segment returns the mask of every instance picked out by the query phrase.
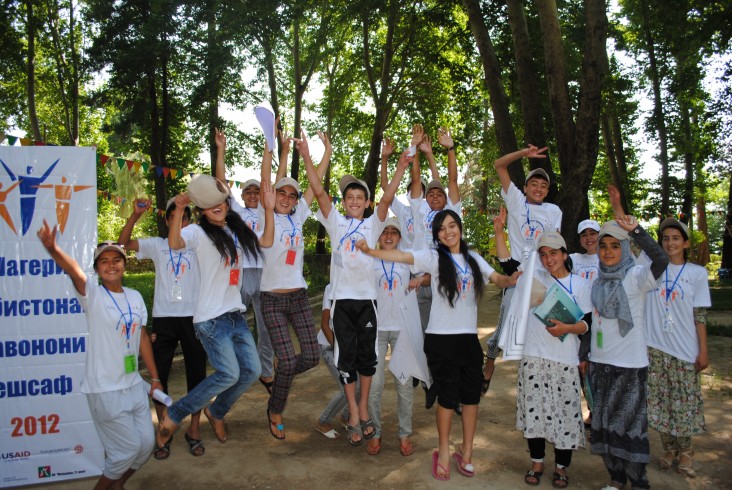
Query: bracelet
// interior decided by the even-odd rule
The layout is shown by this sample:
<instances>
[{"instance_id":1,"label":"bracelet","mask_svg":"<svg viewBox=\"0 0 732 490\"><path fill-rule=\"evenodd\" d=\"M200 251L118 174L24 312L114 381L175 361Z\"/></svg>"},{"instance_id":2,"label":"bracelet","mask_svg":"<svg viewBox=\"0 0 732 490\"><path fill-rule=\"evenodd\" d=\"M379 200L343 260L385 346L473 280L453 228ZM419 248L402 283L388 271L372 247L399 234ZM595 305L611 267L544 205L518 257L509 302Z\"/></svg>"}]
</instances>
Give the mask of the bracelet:
<instances>
[{"instance_id":1,"label":"bracelet","mask_svg":"<svg viewBox=\"0 0 732 490\"><path fill-rule=\"evenodd\" d=\"M157 378L151 378L151 381L156 382L161 382L161 380Z\"/></svg>"},{"instance_id":2,"label":"bracelet","mask_svg":"<svg viewBox=\"0 0 732 490\"><path fill-rule=\"evenodd\" d=\"M580 334L581 336L589 331L589 326L584 320L580 320L580 322L585 324L585 331Z\"/></svg>"},{"instance_id":3,"label":"bracelet","mask_svg":"<svg viewBox=\"0 0 732 490\"><path fill-rule=\"evenodd\" d=\"M452 151L455 149L455 145L451 146L451 147L446 149L447 152Z\"/></svg>"}]
</instances>

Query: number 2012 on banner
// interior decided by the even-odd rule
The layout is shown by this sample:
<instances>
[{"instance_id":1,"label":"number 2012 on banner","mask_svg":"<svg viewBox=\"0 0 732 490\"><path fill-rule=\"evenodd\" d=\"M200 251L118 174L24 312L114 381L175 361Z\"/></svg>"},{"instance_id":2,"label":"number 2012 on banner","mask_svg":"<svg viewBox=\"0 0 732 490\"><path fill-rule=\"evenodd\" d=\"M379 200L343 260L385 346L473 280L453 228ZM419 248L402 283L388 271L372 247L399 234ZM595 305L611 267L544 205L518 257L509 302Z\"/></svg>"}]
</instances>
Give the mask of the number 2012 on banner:
<instances>
[{"instance_id":1,"label":"number 2012 on banner","mask_svg":"<svg viewBox=\"0 0 732 490\"><path fill-rule=\"evenodd\" d=\"M14 416L11 420L11 425L13 428L12 437L18 437L39 435L59 433L60 431L58 427L60 420L59 414L51 414L38 417L30 416L23 418Z\"/></svg>"}]
</instances>

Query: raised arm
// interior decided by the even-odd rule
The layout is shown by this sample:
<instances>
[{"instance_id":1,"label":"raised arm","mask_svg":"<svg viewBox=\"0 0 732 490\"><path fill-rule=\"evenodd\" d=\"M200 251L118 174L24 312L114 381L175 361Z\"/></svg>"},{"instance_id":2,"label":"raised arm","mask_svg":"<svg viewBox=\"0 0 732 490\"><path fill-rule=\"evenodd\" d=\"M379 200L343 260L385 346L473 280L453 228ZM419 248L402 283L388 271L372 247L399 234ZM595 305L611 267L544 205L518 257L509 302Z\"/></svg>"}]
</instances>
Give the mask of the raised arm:
<instances>
[{"instance_id":1,"label":"raised arm","mask_svg":"<svg viewBox=\"0 0 732 490\"><path fill-rule=\"evenodd\" d=\"M458 176L457 171L457 163L455 147L453 139L449 130L443 127L438 130L438 138L439 144L447 150L448 160L448 195L450 200L453 204L460 201L460 194L457 180Z\"/></svg>"},{"instance_id":2,"label":"raised arm","mask_svg":"<svg viewBox=\"0 0 732 490\"><path fill-rule=\"evenodd\" d=\"M184 193L180 193L175 198L176 208L171 212L168 236L168 242L171 249L177 250L185 248L185 242L181 236L182 222L185 207L191 202L187 195Z\"/></svg>"},{"instance_id":3,"label":"raised arm","mask_svg":"<svg viewBox=\"0 0 732 490\"><path fill-rule=\"evenodd\" d=\"M216 128L215 131L215 141L217 149L217 153L215 169L215 177L219 179L222 182L226 182L225 169L225 160L226 140L226 136L220 129Z\"/></svg>"},{"instance_id":4,"label":"raised arm","mask_svg":"<svg viewBox=\"0 0 732 490\"><path fill-rule=\"evenodd\" d=\"M616 221L620 227L627 231L632 239L646 254L651 260L650 270L654 278L658 279L667 268L669 261L668 257L656 240L650 237L650 236L637 221L635 217L628 215L616 216Z\"/></svg>"},{"instance_id":5,"label":"raised arm","mask_svg":"<svg viewBox=\"0 0 732 490\"><path fill-rule=\"evenodd\" d=\"M506 224L507 212L506 208L502 206L500 209L499 214L493 218L497 257L501 260L510 258L511 255L506 244L506 237L504 229Z\"/></svg>"},{"instance_id":6,"label":"raised arm","mask_svg":"<svg viewBox=\"0 0 732 490\"><path fill-rule=\"evenodd\" d=\"M403 251L396 249L391 250L375 249L370 248L365 239L361 239L356 242L355 246L364 253L368 255L376 258L393 262L398 262L413 265L414 263L414 257L412 253Z\"/></svg>"},{"instance_id":7,"label":"raised arm","mask_svg":"<svg viewBox=\"0 0 732 490\"><path fill-rule=\"evenodd\" d=\"M408 156L408 151L404 151L401 155L394 175L377 206L376 211L380 221L384 221L388 214L389 207L393 201L398 188L406 170L413 158L413 156Z\"/></svg>"},{"instance_id":8,"label":"raised arm","mask_svg":"<svg viewBox=\"0 0 732 490\"><path fill-rule=\"evenodd\" d=\"M71 280L73 285L80 295L86 296L86 283L87 277L83 270L76 261L63 251L58 245L56 241L56 237L58 225L55 225L52 230L44 218L42 227L37 233L41 242L58 266L65 271Z\"/></svg>"},{"instance_id":9,"label":"raised arm","mask_svg":"<svg viewBox=\"0 0 732 490\"><path fill-rule=\"evenodd\" d=\"M321 179L313 165L310 155L307 141L303 132L301 130L301 139L293 139L295 146L299 153L305 166L306 173L309 183L309 189L312 190L314 196L317 201L322 214L327 219L331 211L332 205L328 196L323 187Z\"/></svg>"},{"instance_id":10,"label":"raised arm","mask_svg":"<svg viewBox=\"0 0 732 490\"><path fill-rule=\"evenodd\" d=\"M621 202L619 189L615 185L609 184L607 189L611 206L614 214L614 216L624 216L626 213L622 206Z\"/></svg>"},{"instance_id":11,"label":"raised arm","mask_svg":"<svg viewBox=\"0 0 732 490\"><path fill-rule=\"evenodd\" d=\"M117 242L125 247L129 250L139 251L139 247L138 240L130 238L135 225L144 212L145 212L151 208L151 201L148 199L135 199L133 206L132 214L130 216L121 231Z\"/></svg>"},{"instance_id":12,"label":"raised arm","mask_svg":"<svg viewBox=\"0 0 732 490\"><path fill-rule=\"evenodd\" d=\"M508 154L501 157L494 162L494 166L497 172L503 191L508 192L511 181L507 168L513 162L522 158L546 158L546 155L542 154L548 149L545 147L541 149L530 144L528 147Z\"/></svg>"},{"instance_id":13,"label":"raised arm","mask_svg":"<svg viewBox=\"0 0 732 490\"><path fill-rule=\"evenodd\" d=\"M320 163L316 169L316 173L320 182L322 182L327 172L332 154L332 146L328 135L322 131L318 131L317 133L325 148L325 151ZM307 204L311 205L314 195L309 185L303 196Z\"/></svg>"},{"instance_id":14,"label":"raised arm","mask_svg":"<svg viewBox=\"0 0 732 490\"><path fill-rule=\"evenodd\" d=\"M395 147L395 141L387 137L386 137L382 140L381 153L380 185L383 191L385 191L388 185L388 158L394 153Z\"/></svg>"},{"instance_id":15,"label":"raised arm","mask_svg":"<svg viewBox=\"0 0 732 490\"><path fill-rule=\"evenodd\" d=\"M276 198L276 194L274 188L270 182L261 182L260 189L260 201L265 211L265 222L263 234L259 239L260 246L263 248L268 248L272 246L274 242L274 231L275 227L274 216L274 211Z\"/></svg>"},{"instance_id":16,"label":"raised arm","mask_svg":"<svg viewBox=\"0 0 732 490\"><path fill-rule=\"evenodd\" d=\"M432 141L429 135L424 134L422 141L419 143L418 147L421 152L424 153L428 161L430 169L431 180L440 180L440 176L439 173L434 156L432 146Z\"/></svg>"}]
</instances>

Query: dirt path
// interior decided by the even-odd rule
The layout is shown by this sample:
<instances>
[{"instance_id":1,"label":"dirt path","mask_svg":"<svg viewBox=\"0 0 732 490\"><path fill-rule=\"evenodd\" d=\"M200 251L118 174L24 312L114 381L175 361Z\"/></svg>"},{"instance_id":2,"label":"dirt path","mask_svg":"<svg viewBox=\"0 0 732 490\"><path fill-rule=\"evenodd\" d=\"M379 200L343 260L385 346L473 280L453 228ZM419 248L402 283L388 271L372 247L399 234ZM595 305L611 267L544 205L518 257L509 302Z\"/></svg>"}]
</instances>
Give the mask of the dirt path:
<instances>
[{"instance_id":1,"label":"dirt path","mask_svg":"<svg viewBox=\"0 0 732 490\"><path fill-rule=\"evenodd\" d=\"M528 488L523 482L523 475L529 466L527 447L521 433L515 430L515 391L517 363L498 361L488 397L481 401L473 461L478 475L471 479L460 476L453 463L450 482L436 482L430 474L430 454L437 444L434 409L425 411L423 391L417 387L413 417L415 453L409 457L401 457L396 432L396 392L387 377L383 406L384 437L381 454L373 457L366 454L365 445L353 449L344 439L328 440L314 430L314 423L336 387L335 382L322 365L296 378L285 414L287 438L284 442L276 441L269 433L265 410L267 398L265 390L257 383L241 398L227 418L231 433L227 444L217 443L208 424L201 425L207 451L203 457L195 458L190 455L181 430L175 435L170 458L164 461L150 460L127 484L126 489L239 488L400 488L472 488L491 489ZM711 364L703 378L707 433L694 439L698 472L697 479L688 479L669 471L663 472L649 464L649 479L655 489L732 489L732 338L711 337L709 341ZM584 449L575 452L570 470L570 489L598 489L609 481L602 461ZM479 318L480 336L484 340L493 330L497 316L498 293L492 288L484 299ZM184 394L184 375L181 362L174 369L171 395L175 398ZM34 487L62 490L94 486L92 479ZM662 453L657 433L651 432L651 452L654 459ZM452 441L460 442L460 423L457 417L453 420ZM551 488L550 471L538 488ZM547 464L552 464L551 450L548 446Z\"/></svg>"}]
</instances>

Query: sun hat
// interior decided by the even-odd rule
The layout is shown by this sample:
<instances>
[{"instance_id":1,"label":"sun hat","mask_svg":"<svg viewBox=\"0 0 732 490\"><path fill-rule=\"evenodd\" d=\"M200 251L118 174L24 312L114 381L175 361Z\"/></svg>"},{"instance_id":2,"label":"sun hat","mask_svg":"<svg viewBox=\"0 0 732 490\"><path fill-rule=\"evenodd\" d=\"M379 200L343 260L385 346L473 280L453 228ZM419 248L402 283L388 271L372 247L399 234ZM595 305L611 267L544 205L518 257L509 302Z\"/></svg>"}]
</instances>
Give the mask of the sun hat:
<instances>
[{"instance_id":1,"label":"sun hat","mask_svg":"<svg viewBox=\"0 0 732 490\"><path fill-rule=\"evenodd\" d=\"M352 175L347 174L347 175L342 176L339 182L339 187L341 194L345 194L345 189L351 184L355 184L363 188L366 194L367 200L370 200L370 192L368 187L366 183L362 180L358 179Z\"/></svg>"},{"instance_id":2,"label":"sun hat","mask_svg":"<svg viewBox=\"0 0 732 490\"><path fill-rule=\"evenodd\" d=\"M188 185L187 194L190 200L198 207L202 209L208 209L222 203L230 197L230 190L228 186L219 180L210 175L201 174L195 176Z\"/></svg>"}]
</instances>

